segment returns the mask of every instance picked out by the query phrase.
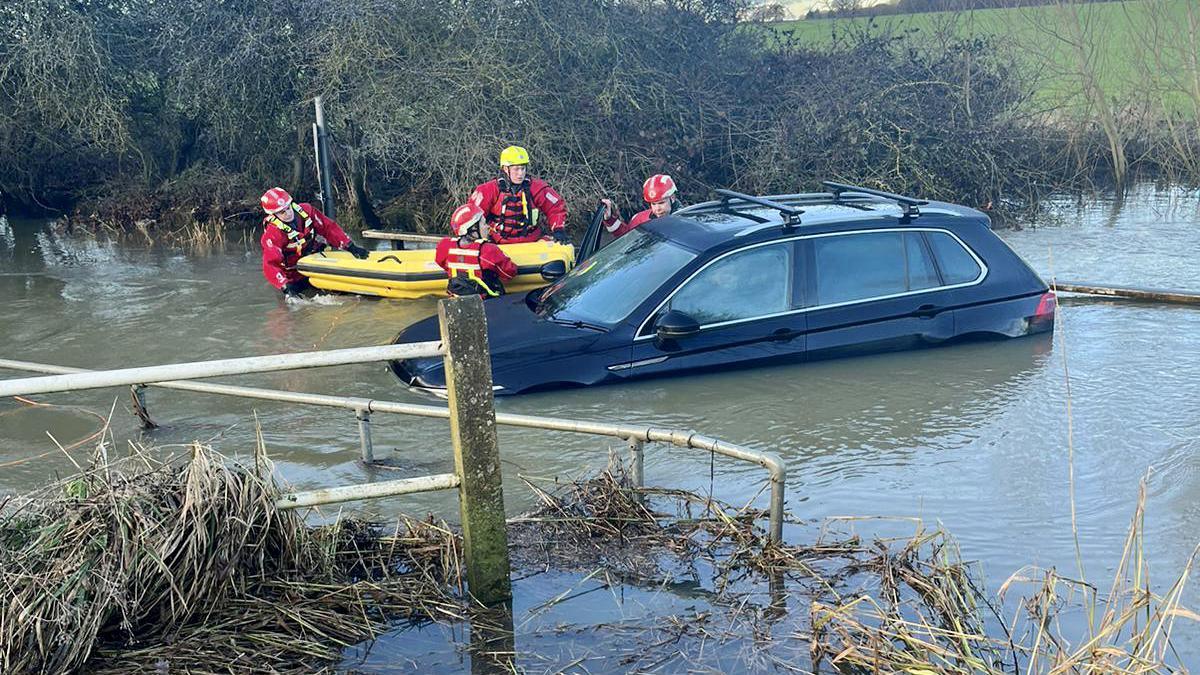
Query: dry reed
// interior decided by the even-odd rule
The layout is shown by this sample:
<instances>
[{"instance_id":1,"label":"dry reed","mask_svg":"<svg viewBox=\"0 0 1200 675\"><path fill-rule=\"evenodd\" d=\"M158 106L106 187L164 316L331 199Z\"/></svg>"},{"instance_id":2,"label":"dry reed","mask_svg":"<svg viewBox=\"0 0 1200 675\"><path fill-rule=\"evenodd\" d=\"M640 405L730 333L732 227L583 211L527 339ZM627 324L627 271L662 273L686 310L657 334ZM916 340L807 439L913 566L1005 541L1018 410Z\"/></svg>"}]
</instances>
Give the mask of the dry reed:
<instances>
[{"instance_id":1,"label":"dry reed","mask_svg":"<svg viewBox=\"0 0 1200 675\"><path fill-rule=\"evenodd\" d=\"M446 527L404 518L389 532L353 519L311 529L296 512L276 510L274 503L279 491L261 453L250 468L231 462L196 444L187 463L165 464L138 457L113 465L100 458L84 472L17 504L10 501L0 521L0 575L6 596L0 607L0 673L137 672L166 668L190 672L309 672L336 663L343 648L377 636L399 620L462 619L466 614L454 591L458 574L458 543Z\"/></svg>"}]
</instances>

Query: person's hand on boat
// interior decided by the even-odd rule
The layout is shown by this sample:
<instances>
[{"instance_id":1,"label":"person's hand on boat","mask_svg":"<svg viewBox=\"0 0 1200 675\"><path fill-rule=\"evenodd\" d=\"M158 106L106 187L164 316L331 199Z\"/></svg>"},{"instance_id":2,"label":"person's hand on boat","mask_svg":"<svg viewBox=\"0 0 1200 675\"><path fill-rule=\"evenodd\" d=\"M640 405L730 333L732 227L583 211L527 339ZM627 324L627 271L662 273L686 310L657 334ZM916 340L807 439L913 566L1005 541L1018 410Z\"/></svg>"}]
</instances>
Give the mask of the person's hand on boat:
<instances>
[{"instance_id":1,"label":"person's hand on boat","mask_svg":"<svg viewBox=\"0 0 1200 675\"><path fill-rule=\"evenodd\" d=\"M572 243L565 227L552 230L553 240L557 243L566 245Z\"/></svg>"},{"instance_id":2,"label":"person's hand on boat","mask_svg":"<svg viewBox=\"0 0 1200 675\"><path fill-rule=\"evenodd\" d=\"M346 250L357 259L367 259L370 251L352 242L347 245Z\"/></svg>"}]
</instances>

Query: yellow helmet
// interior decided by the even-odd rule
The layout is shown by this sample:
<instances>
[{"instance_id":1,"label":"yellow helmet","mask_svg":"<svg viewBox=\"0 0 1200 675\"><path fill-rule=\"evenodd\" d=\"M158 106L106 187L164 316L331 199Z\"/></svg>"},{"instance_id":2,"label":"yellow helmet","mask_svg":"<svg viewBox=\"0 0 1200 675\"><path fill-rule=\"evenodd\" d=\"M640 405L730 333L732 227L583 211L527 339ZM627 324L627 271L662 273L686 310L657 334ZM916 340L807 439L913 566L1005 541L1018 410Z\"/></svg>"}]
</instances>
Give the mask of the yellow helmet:
<instances>
[{"instance_id":1,"label":"yellow helmet","mask_svg":"<svg viewBox=\"0 0 1200 675\"><path fill-rule=\"evenodd\" d=\"M500 168L515 165L525 165L529 164L529 155L525 148L518 146L509 146L500 152Z\"/></svg>"}]
</instances>

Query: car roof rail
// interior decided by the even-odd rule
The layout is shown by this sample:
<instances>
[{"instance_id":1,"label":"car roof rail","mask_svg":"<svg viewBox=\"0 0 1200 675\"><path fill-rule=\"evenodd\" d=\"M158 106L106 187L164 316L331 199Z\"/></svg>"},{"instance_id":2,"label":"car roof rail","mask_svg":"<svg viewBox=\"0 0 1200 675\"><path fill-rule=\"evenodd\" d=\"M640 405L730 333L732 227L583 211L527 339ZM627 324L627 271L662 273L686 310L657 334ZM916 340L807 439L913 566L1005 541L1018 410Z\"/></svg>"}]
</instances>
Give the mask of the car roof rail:
<instances>
[{"instance_id":1,"label":"car roof rail","mask_svg":"<svg viewBox=\"0 0 1200 675\"><path fill-rule=\"evenodd\" d=\"M909 222L920 215L919 206L928 205L928 201L889 192L858 186L830 181L823 181L822 184L832 192L835 202L839 201L844 193L857 193L882 198L897 203L902 210L901 222Z\"/></svg>"},{"instance_id":2,"label":"car roof rail","mask_svg":"<svg viewBox=\"0 0 1200 675\"><path fill-rule=\"evenodd\" d=\"M727 208L734 201L746 202L763 206L779 211L784 217L783 225L785 229L797 227L801 224L801 215L805 212L801 209L795 208L766 198L753 196L725 189L718 189L714 190L721 197L720 201L723 208Z\"/></svg>"}]
</instances>

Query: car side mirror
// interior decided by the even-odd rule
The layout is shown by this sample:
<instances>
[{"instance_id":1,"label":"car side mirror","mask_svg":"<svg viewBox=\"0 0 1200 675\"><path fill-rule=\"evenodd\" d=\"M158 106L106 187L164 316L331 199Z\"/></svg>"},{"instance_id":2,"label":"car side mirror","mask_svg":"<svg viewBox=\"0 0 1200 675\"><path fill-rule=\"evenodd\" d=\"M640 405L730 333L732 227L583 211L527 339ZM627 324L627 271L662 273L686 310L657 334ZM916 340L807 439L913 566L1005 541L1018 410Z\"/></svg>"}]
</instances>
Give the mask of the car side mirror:
<instances>
[{"instance_id":1,"label":"car side mirror","mask_svg":"<svg viewBox=\"0 0 1200 675\"><path fill-rule=\"evenodd\" d=\"M540 273L543 279L549 282L557 281L567 273L565 262L561 260L555 260L546 263L541 266Z\"/></svg>"},{"instance_id":2,"label":"car side mirror","mask_svg":"<svg viewBox=\"0 0 1200 675\"><path fill-rule=\"evenodd\" d=\"M655 321L656 335L660 341L674 340L697 334L701 329L696 319L685 313L677 310L670 310Z\"/></svg>"}]
</instances>

